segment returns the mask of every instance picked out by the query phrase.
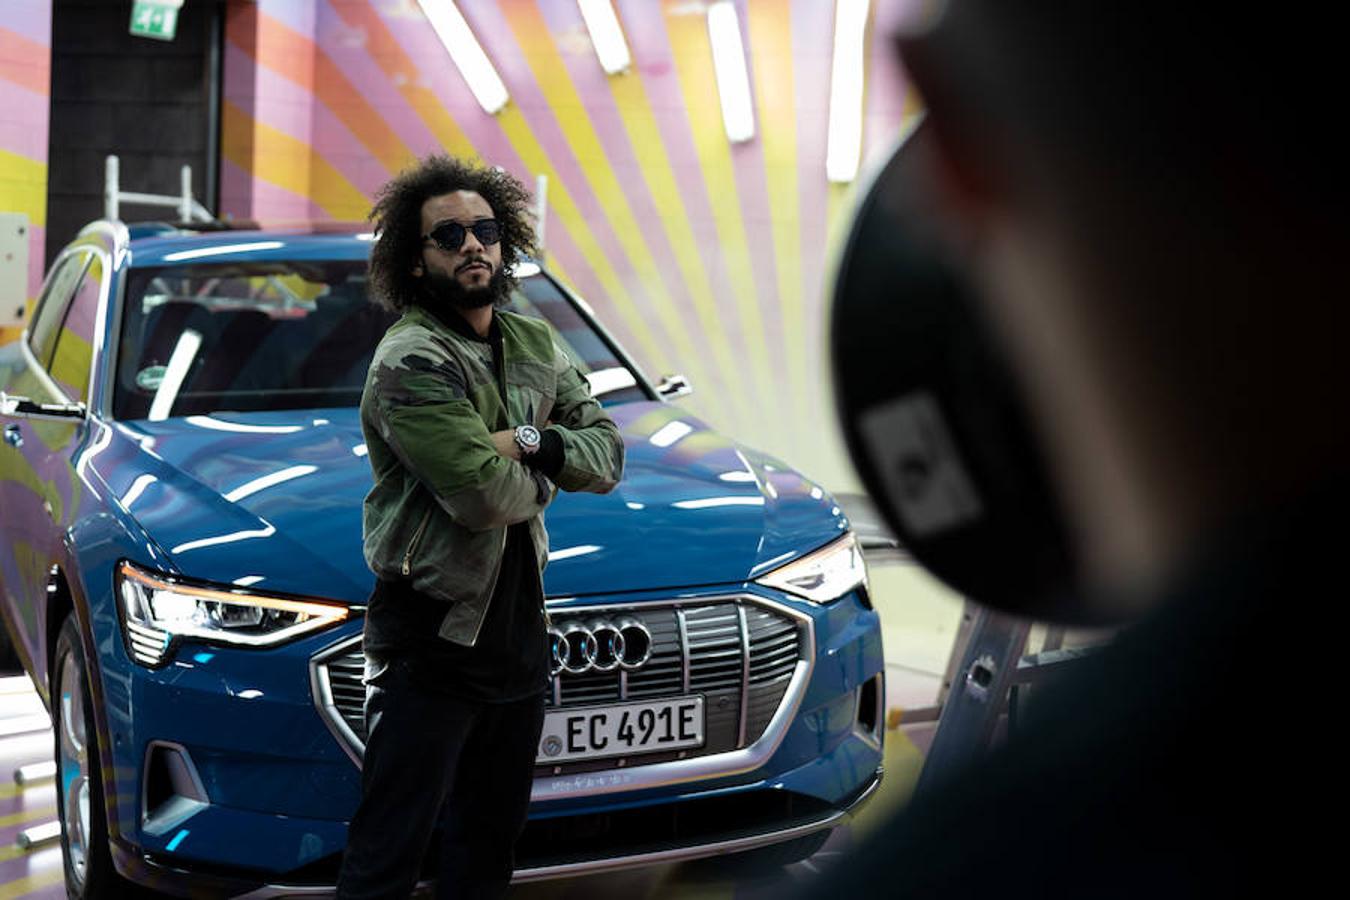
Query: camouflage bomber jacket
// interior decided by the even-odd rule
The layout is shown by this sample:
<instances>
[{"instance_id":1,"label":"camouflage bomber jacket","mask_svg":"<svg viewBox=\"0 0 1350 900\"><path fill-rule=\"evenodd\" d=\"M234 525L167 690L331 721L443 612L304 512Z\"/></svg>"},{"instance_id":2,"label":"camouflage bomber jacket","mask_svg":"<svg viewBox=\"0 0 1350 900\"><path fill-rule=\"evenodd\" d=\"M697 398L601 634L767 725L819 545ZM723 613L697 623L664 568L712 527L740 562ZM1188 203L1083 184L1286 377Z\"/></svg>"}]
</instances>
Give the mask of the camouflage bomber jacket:
<instances>
[{"instance_id":1,"label":"camouflage bomber jacket","mask_svg":"<svg viewBox=\"0 0 1350 900\"><path fill-rule=\"evenodd\" d=\"M359 411L375 482L363 505L364 555L369 566L381 579L410 581L415 589L448 603L438 636L457 644L474 645L496 583L509 525L528 520L540 576L547 561L548 541L541 514L557 490L543 475L497 453L489 433L527 424L556 431L563 441L564 464L555 481L562 490L603 493L614 489L622 474L624 449L617 427L590 393L589 384L555 340L551 326L542 321L499 310L493 314L501 330L508 409L503 408L494 373L491 346L459 335L419 306L410 306L380 341L369 369Z\"/></svg>"}]
</instances>

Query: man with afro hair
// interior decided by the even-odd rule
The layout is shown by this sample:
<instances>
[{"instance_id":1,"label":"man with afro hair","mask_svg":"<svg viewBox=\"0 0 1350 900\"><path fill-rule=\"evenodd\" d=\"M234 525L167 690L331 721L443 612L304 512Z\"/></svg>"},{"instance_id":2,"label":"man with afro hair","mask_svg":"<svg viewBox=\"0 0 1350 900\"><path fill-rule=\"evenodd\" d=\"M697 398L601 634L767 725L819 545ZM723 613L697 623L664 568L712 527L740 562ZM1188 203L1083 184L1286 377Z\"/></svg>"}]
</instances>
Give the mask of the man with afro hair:
<instances>
[{"instance_id":1,"label":"man with afro hair","mask_svg":"<svg viewBox=\"0 0 1350 900\"><path fill-rule=\"evenodd\" d=\"M622 477L623 445L617 429L544 321L501 310L515 285L512 268L533 249L525 188L506 172L439 155L426 158L382 187L371 215L376 232L369 273L374 300L401 314L375 350L361 401L361 421L375 482L363 506L364 554L377 579L364 627L367 738L362 775L362 800L351 824L338 887L340 898L407 897L418 881L433 834L440 826L438 897L496 897L504 893L513 871L513 846L525 822L550 670L541 577L549 546L541 515L558 490L609 492Z\"/></svg>"}]
</instances>

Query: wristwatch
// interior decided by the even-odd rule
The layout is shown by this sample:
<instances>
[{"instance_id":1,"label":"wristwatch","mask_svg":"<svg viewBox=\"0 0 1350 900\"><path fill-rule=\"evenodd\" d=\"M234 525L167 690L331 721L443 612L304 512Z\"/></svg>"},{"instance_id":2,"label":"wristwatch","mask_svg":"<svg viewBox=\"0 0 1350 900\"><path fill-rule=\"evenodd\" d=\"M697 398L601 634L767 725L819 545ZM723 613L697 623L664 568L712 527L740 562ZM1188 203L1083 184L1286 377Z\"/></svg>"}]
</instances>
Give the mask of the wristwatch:
<instances>
[{"instance_id":1,"label":"wristwatch","mask_svg":"<svg viewBox=\"0 0 1350 900\"><path fill-rule=\"evenodd\" d=\"M541 435L538 429L531 425L519 425L514 430L514 440L523 455L531 455L539 449L541 442Z\"/></svg>"}]
</instances>

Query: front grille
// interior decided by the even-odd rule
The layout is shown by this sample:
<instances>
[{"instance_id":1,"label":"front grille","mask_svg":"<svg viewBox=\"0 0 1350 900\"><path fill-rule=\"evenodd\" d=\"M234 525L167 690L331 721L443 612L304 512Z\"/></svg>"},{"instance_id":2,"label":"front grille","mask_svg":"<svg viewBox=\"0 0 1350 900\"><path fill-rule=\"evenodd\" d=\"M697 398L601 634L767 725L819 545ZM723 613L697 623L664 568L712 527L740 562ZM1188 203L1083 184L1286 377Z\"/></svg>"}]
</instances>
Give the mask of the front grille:
<instances>
[{"instance_id":1,"label":"front grille","mask_svg":"<svg viewBox=\"0 0 1350 900\"><path fill-rule=\"evenodd\" d=\"M546 704L552 709L700 694L705 698L705 745L699 748L638 755L630 759L589 760L536 766L536 776L576 773L704 756L741 749L761 738L782 703L798 662L808 658L810 643L807 622L749 596L704 601L611 607L554 613L553 626L564 629L569 623L633 617L645 625L651 636L651 656L636 671L576 674L564 672L555 677ZM315 657L315 700L340 739L359 757L364 748L364 660L359 636Z\"/></svg>"}]
</instances>

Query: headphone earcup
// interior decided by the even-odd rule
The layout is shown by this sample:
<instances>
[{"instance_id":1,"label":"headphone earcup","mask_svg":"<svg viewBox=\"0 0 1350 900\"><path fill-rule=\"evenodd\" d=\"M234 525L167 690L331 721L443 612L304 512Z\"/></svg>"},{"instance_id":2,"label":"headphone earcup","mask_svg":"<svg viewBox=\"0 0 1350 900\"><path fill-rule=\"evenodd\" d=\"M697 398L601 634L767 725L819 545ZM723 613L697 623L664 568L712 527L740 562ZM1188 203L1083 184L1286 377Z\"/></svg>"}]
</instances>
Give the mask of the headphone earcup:
<instances>
[{"instance_id":1,"label":"headphone earcup","mask_svg":"<svg viewBox=\"0 0 1350 900\"><path fill-rule=\"evenodd\" d=\"M905 548L934 575L974 601L1017 615L1064 623L1085 622L1083 609L1065 601L1077 578L1063 518L1013 374L989 333L971 287L934 233L923 192L914 189L926 131L921 124L881 171L861 205L840 262L835 284L831 344L837 398L847 447L868 492Z\"/></svg>"}]
</instances>

